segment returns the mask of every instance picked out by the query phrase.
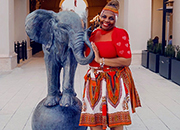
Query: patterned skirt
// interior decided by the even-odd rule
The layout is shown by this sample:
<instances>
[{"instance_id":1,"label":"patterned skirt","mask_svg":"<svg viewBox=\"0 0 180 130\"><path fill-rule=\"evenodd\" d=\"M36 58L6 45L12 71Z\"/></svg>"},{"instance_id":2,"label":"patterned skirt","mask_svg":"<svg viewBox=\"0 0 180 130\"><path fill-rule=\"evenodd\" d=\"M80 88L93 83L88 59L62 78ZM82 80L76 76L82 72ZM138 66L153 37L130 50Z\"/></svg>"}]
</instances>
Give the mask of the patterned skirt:
<instances>
[{"instance_id":1,"label":"patterned skirt","mask_svg":"<svg viewBox=\"0 0 180 130\"><path fill-rule=\"evenodd\" d=\"M134 113L136 107L140 107L141 105L139 97L135 87L133 79L129 67L123 67L119 68L104 68L106 69L91 68L88 70L84 78L85 78L84 90L82 103L83 103L79 126L99 126L97 125L103 126L103 129L106 129L108 125L108 127L115 127L119 125L127 125L131 124L131 118L130 113L131 108L133 113Z\"/></svg>"}]
</instances>

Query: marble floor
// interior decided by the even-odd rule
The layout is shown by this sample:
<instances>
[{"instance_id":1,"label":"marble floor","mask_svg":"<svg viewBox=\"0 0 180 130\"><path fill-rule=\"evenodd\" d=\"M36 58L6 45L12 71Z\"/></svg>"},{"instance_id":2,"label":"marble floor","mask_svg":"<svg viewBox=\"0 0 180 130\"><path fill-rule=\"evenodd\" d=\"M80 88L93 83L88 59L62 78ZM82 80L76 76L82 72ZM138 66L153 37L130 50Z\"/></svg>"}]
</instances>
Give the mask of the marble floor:
<instances>
[{"instance_id":1,"label":"marble floor","mask_svg":"<svg viewBox=\"0 0 180 130\"><path fill-rule=\"evenodd\" d=\"M47 92L46 77L46 73L44 61L42 54L37 54L30 59L18 65L18 67L11 71L0 71L0 130L31 130L31 122L32 114L36 106L42 99L46 97ZM132 71L135 83L141 99L142 107L137 109L137 113L132 115L132 125L124 127L124 130L180 130L180 86L179 86L171 81L166 79L162 77L158 74L154 73L143 67L139 65L131 65L130 67ZM83 77L88 67L79 65L76 72L75 82L74 86L77 93L77 96L80 100L82 97L83 83Z\"/></svg>"}]
</instances>

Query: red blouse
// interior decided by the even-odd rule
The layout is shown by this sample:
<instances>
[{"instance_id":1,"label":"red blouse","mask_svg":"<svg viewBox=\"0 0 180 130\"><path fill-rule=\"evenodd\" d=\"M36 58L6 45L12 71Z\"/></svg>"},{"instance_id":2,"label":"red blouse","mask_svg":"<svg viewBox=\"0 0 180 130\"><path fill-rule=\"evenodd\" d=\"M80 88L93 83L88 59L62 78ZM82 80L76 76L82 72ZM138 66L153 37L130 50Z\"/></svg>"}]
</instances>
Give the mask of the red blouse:
<instances>
[{"instance_id":1,"label":"red blouse","mask_svg":"<svg viewBox=\"0 0 180 130\"><path fill-rule=\"evenodd\" d=\"M123 29L121 29L114 27L112 31L112 38L111 36L112 41L104 41L94 42L95 37L97 33L99 33L100 30L101 35L105 35L103 34L108 33L108 31L104 31L101 29L96 29L92 34L89 40L95 43L99 51L100 57L109 58L122 57L127 58L131 58L131 53L129 41L129 37L127 32ZM94 60L88 65L95 67L99 67L100 65L96 62ZM86 55L88 55L91 49L87 48L86 53Z\"/></svg>"}]
</instances>

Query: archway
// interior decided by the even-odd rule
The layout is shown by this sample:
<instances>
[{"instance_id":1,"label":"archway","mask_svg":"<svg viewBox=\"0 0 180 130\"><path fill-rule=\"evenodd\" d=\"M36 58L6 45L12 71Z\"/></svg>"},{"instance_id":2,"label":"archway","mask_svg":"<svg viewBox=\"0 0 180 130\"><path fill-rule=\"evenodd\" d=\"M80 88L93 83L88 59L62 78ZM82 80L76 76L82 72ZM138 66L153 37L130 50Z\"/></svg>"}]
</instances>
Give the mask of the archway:
<instances>
[{"instance_id":1,"label":"archway","mask_svg":"<svg viewBox=\"0 0 180 130\"><path fill-rule=\"evenodd\" d=\"M59 8L61 8L62 5L65 0L61 0L59 4ZM87 7L88 7L88 3L87 0L82 0L85 2L86 6Z\"/></svg>"},{"instance_id":2,"label":"archway","mask_svg":"<svg viewBox=\"0 0 180 130\"><path fill-rule=\"evenodd\" d=\"M94 18L97 14L101 12L102 8L107 4L108 0L103 0L99 1L95 0L82 0L85 2L86 6L87 19L88 23L87 21L87 27L90 25L89 22L92 18ZM66 0L61 0L59 3L59 8L63 7L62 6L62 3Z\"/></svg>"},{"instance_id":3,"label":"archway","mask_svg":"<svg viewBox=\"0 0 180 130\"><path fill-rule=\"evenodd\" d=\"M79 13L79 15L81 18L83 14L84 15L87 16L86 11L88 5L87 0L85 3L85 0L63 0L61 1L59 6L60 10L70 10L76 12L78 15Z\"/></svg>"}]
</instances>

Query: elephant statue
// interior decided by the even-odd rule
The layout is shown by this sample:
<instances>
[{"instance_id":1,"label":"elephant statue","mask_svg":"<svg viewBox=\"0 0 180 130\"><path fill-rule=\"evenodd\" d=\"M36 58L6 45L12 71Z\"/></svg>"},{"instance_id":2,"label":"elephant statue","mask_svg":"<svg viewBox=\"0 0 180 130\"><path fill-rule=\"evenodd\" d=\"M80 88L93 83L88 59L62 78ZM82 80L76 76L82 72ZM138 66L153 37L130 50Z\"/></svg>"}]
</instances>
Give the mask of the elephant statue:
<instances>
[{"instance_id":1,"label":"elephant statue","mask_svg":"<svg viewBox=\"0 0 180 130\"><path fill-rule=\"evenodd\" d=\"M47 97L45 99L44 106L49 107L55 106L59 104L64 107L72 106L77 103L76 98L76 94L74 90L74 78L76 69L78 63L82 65L89 64L94 58L94 53L87 35L87 31L82 26L81 18L75 12L69 11L62 11L58 13L41 9L38 9L31 13L26 17L25 26L26 32L29 37L36 42L41 43L43 48L45 64L47 73L48 91ZM60 74L63 67L63 72L62 93L60 90ZM88 56L84 56L85 43L90 49L90 53Z\"/></svg>"}]
</instances>

